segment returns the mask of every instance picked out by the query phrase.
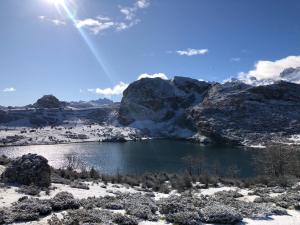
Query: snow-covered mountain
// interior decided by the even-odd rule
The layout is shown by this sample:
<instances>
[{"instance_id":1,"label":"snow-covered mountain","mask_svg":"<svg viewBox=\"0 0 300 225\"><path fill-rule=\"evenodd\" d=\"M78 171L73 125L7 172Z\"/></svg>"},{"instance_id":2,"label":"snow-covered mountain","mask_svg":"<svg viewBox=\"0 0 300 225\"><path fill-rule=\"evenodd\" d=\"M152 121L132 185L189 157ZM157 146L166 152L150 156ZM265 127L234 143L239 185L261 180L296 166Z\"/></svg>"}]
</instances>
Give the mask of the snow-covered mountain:
<instances>
[{"instance_id":1,"label":"snow-covered mountain","mask_svg":"<svg viewBox=\"0 0 300 225\"><path fill-rule=\"evenodd\" d=\"M213 84L202 82L188 78L176 77L172 80L152 79L144 79L134 82L126 89L120 106L119 117L120 123L129 126L139 128L152 135L181 138L190 136L200 137L200 141L206 140L203 136L215 141L243 144L255 144L271 142L282 142L294 135L300 135L300 85L293 83L283 81L275 82L274 84L261 86L251 86L238 81L221 84L217 83Z\"/></svg>"},{"instance_id":2,"label":"snow-covered mountain","mask_svg":"<svg viewBox=\"0 0 300 225\"><path fill-rule=\"evenodd\" d=\"M82 132L87 135L91 133L97 138L99 130L89 128L91 124L96 125L118 127L119 130L131 128L135 130L132 135L127 132L132 140L137 133L139 137L150 137L183 138L203 142L223 142L252 145L276 143L286 143L290 140L296 140L300 135L300 84L283 81L279 81L269 85L252 86L236 80L222 84L206 82L184 77L176 77L171 80L165 80L158 78L145 78L131 83L124 92L121 103L113 103L109 100L105 99L87 102L62 102L50 95L44 96L31 106L24 107L0 109L0 127L7 129L19 127L41 127L52 126L75 127L79 124L83 125ZM300 69L286 69L281 75L283 79L296 80ZM49 136L53 130L49 129Z\"/></svg>"},{"instance_id":3,"label":"snow-covered mountain","mask_svg":"<svg viewBox=\"0 0 300 225\"><path fill-rule=\"evenodd\" d=\"M110 100L106 98L100 98L100 99L88 101L75 101L69 102L66 104L70 107L77 108L89 108L98 107L100 106L113 104L113 101Z\"/></svg>"},{"instance_id":4,"label":"snow-covered mountain","mask_svg":"<svg viewBox=\"0 0 300 225\"><path fill-rule=\"evenodd\" d=\"M291 82L297 83L300 84L300 67L296 67L298 68L288 68L283 71L280 75L280 77L284 80Z\"/></svg>"}]
</instances>

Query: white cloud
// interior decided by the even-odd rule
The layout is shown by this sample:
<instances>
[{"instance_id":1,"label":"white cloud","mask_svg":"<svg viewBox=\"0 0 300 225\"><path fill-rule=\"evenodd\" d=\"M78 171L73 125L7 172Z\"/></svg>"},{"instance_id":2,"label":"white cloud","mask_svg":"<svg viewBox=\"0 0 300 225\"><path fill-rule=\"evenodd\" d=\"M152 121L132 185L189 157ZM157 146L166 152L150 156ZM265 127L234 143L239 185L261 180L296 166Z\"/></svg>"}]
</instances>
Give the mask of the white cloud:
<instances>
[{"instance_id":1,"label":"white cloud","mask_svg":"<svg viewBox=\"0 0 300 225\"><path fill-rule=\"evenodd\" d=\"M148 0L138 0L136 3L136 4L138 7L144 9L142 8L146 8L149 7L150 3Z\"/></svg>"},{"instance_id":2,"label":"white cloud","mask_svg":"<svg viewBox=\"0 0 300 225\"><path fill-rule=\"evenodd\" d=\"M273 61L261 60L256 63L253 70L251 70L247 72L242 72L238 75L239 79L245 82L250 84L257 83L257 81L261 81L263 83L269 83L266 81L277 81L283 79L280 75L282 71L288 68L295 68L300 67L300 56L288 56L288 57L281 59Z\"/></svg>"},{"instance_id":3,"label":"white cloud","mask_svg":"<svg viewBox=\"0 0 300 225\"><path fill-rule=\"evenodd\" d=\"M94 34L98 34L99 32L113 27L114 25L115 27L115 23L111 21L97 19L87 18L88 19L81 20L77 20L76 23L76 27L79 28L86 28L93 32Z\"/></svg>"},{"instance_id":4,"label":"white cloud","mask_svg":"<svg viewBox=\"0 0 300 225\"><path fill-rule=\"evenodd\" d=\"M191 56L200 55L204 55L208 53L208 49L195 49L189 48L185 50L180 50L176 51L176 53L182 56Z\"/></svg>"},{"instance_id":5,"label":"white cloud","mask_svg":"<svg viewBox=\"0 0 300 225\"><path fill-rule=\"evenodd\" d=\"M111 29L117 31L122 31L130 28L138 24L141 20L137 16L137 12L150 6L150 0L136 0L132 6L127 6L123 7L119 6L120 13L126 17L121 19L116 19L109 17L100 15L96 17L86 18L82 18L75 21L75 27L79 29L84 28L90 31L96 35L102 31ZM50 22L57 26L63 25L67 25L67 21L56 19L52 19L42 15L38 17L42 21Z\"/></svg>"},{"instance_id":6,"label":"white cloud","mask_svg":"<svg viewBox=\"0 0 300 225\"><path fill-rule=\"evenodd\" d=\"M5 88L4 87L3 92L14 92L17 90L13 87L7 87L9 88Z\"/></svg>"},{"instance_id":7,"label":"white cloud","mask_svg":"<svg viewBox=\"0 0 300 225\"><path fill-rule=\"evenodd\" d=\"M141 9L144 9L150 6L150 1L148 0L137 0L133 6L131 7L120 7L120 12L125 15L125 19L128 20L133 20L136 16L137 11Z\"/></svg>"},{"instance_id":8,"label":"white cloud","mask_svg":"<svg viewBox=\"0 0 300 225\"><path fill-rule=\"evenodd\" d=\"M61 25L66 25L66 22L61 20L54 19L50 21L52 22L52 23L58 26Z\"/></svg>"},{"instance_id":9,"label":"white cloud","mask_svg":"<svg viewBox=\"0 0 300 225\"><path fill-rule=\"evenodd\" d=\"M39 16L39 18L42 22L43 21L49 22L57 26L65 25L67 24L66 21L57 19L51 19L45 16Z\"/></svg>"},{"instance_id":10,"label":"white cloud","mask_svg":"<svg viewBox=\"0 0 300 225\"><path fill-rule=\"evenodd\" d=\"M120 83L111 88L106 88L102 89L100 88L92 89L88 89L88 92L92 92L98 94L108 96L117 95L121 95L123 92L128 86L129 85L123 82L120 82Z\"/></svg>"},{"instance_id":11,"label":"white cloud","mask_svg":"<svg viewBox=\"0 0 300 225\"><path fill-rule=\"evenodd\" d=\"M145 74L141 74L138 78L137 80L139 80L145 78L160 78L166 80L168 80L168 77L163 73L150 74L144 73Z\"/></svg>"},{"instance_id":12,"label":"white cloud","mask_svg":"<svg viewBox=\"0 0 300 225\"><path fill-rule=\"evenodd\" d=\"M104 21L111 21L111 18L107 17L99 16L97 16L97 19Z\"/></svg>"},{"instance_id":13,"label":"white cloud","mask_svg":"<svg viewBox=\"0 0 300 225\"><path fill-rule=\"evenodd\" d=\"M122 31L130 28L139 23L141 21L138 19L133 20L135 21L131 21L128 23L123 22L117 23L116 24L116 30L118 31Z\"/></svg>"}]
</instances>

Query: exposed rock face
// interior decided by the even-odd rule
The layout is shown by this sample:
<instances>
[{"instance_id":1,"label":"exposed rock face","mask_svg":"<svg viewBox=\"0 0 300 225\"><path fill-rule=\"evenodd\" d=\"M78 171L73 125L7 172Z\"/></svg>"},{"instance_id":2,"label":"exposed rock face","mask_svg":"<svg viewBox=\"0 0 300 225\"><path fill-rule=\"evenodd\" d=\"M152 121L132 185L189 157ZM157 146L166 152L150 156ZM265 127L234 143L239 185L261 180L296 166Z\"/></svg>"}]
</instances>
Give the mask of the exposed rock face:
<instances>
[{"instance_id":1,"label":"exposed rock face","mask_svg":"<svg viewBox=\"0 0 300 225\"><path fill-rule=\"evenodd\" d=\"M101 99L101 98L97 100L87 101L82 101L74 102L76 101L70 102L68 102L67 105L74 108L82 109L87 108L91 108L98 107L104 105L110 105L114 102L106 98Z\"/></svg>"},{"instance_id":2,"label":"exposed rock face","mask_svg":"<svg viewBox=\"0 0 300 225\"><path fill-rule=\"evenodd\" d=\"M280 75L280 79L281 78L287 81L298 83L300 83L300 67L296 67L298 68L288 68L283 71Z\"/></svg>"},{"instance_id":3,"label":"exposed rock face","mask_svg":"<svg viewBox=\"0 0 300 225\"><path fill-rule=\"evenodd\" d=\"M175 77L174 80L150 79L142 79L131 84L125 91L121 104L119 114L119 120L121 124L139 128L151 135L156 134L163 135L169 137L180 137L180 129L189 130L191 136L196 137L195 130L201 137L205 136L217 140L226 141L235 143L252 144L264 142L266 143L275 140L280 141L285 140L292 135L300 133L300 85L283 81L278 82L270 85L253 87L238 81L230 82L223 84L212 84L205 82L201 82L193 79L180 77Z\"/></svg>"},{"instance_id":4,"label":"exposed rock face","mask_svg":"<svg viewBox=\"0 0 300 225\"><path fill-rule=\"evenodd\" d=\"M16 159L9 165L1 176L4 181L7 182L20 184L27 185L34 185L42 187L46 187L50 186L50 167L47 160L43 157L35 154L28 154Z\"/></svg>"},{"instance_id":5,"label":"exposed rock face","mask_svg":"<svg viewBox=\"0 0 300 225\"><path fill-rule=\"evenodd\" d=\"M266 142L282 136L287 136L300 133L300 124L298 118L300 118L300 85L290 83L282 81L271 85L254 87L246 85L242 83L228 83L223 85L217 84L211 88L202 103L194 107L190 111L189 116L196 123L200 133L225 140L241 143L246 141L253 142Z\"/></svg>"},{"instance_id":6,"label":"exposed rock face","mask_svg":"<svg viewBox=\"0 0 300 225\"><path fill-rule=\"evenodd\" d=\"M192 124L185 120L185 109L198 103L201 102L205 94L211 85L208 83L189 78L180 77L176 77L171 81L158 78L152 79L147 78L139 80L129 85L123 94L124 96L122 100L119 112L119 122L124 125L130 125L142 128L148 128L149 132L153 131L153 130L162 132L158 135L162 135L164 129L174 128L178 126L184 129L185 128L193 129ZM153 127L158 124L162 125L156 128ZM149 127L153 126L152 129Z\"/></svg>"},{"instance_id":7,"label":"exposed rock face","mask_svg":"<svg viewBox=\"0 0 300 225\"><path fill-rule=\"evenodd\" d=\"M41 98L37 100L37 101L34 105L35 107L40 108L57 108L64 107L65 105L65 103L59 101L55 96L51 95L46 95Z\"/></svg>"}]
</instances>

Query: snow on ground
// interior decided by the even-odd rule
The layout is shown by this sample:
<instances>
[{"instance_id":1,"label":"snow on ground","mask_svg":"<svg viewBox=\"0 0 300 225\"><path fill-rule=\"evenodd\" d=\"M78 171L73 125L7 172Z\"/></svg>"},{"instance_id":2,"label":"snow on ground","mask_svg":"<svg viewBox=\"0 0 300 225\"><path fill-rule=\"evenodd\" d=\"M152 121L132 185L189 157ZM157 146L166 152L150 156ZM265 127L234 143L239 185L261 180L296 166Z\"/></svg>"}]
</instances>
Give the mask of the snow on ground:
<instances>
[{"instance_id":1,"label":"snow on ground","mask_svg":"<svg viewBox=\"0 0 300 225\"><path fill-rule=\"evenodd\" d=\"M89 190L74 188L71 187L67 185L59 184L55 184L51 185L56 189L52 191L51 190L50 195L45 195L41 196L42 200L43 198L45 199L54 197L57 193L66 191L67 192L72 193L75 198L82 199L90 197L101 197L109 195L114 196L113 192L115 192L119 191L123 193L134 193L138 192L134 189L129 187L126 187L122 185L108 184L105 187L104 183L97 183L99 184L88 182L84 182L89 186Z\"/></svg>"},{"instance_id":2,"label":"snow on ground","mask_svg":"<svg viewBox=\"0 0 300 225\"><path fill-rule=\"evenodd\" d=\"M300 144L300 134L296 135L292 135L288 140L292 141L292 142Z\"/></svg>"},{"instance_id":3,"label":"snow on ground","mask_svg":"<svg viewBox=\"0 0 300 225\"><path fill-rule=\"evenodd\" d=\"M4 172L5 168L4 166L0 165L0 175Z\"/></svg>"},{"instance_id":4,"label":"snow on ground","mask_svg":"<svg viewBox=\"0 0 300 225\"><path fill-rule=\"evenodd\" d=\"M65 191L69 192L73 194L75 198L81 199L91 197L97 197L109 195L114 195L113 193L119 191L125 193L134 193L139 192L138 188L134 188L123 185L117 184L110 184L110 183L106 185L102 182L97 183L87 182L83 182L89 186L89 190L74 188L67 185L61 184L52 184L53 191L52 189L49 195L46 195L45 192L41 192L39 199L48 199L53 197L59 192ZM245 218L240 225L300 225L300 211L292 210L288 210L289 215L279 216L272 216L263 220L256 220ZM0 187L0 203L1 207L8 207L14 202L25 195L17 192L17 187L6 188L4 187ZM207 195L212 195L218 192L223 191L237 191L245 196L239 200L249 201L253 201L257 196L249 195L250 190L246 189L241 189L233 187L218 187L216 188L200 189L198 194ZM18 223L18 225L47 225L47 220L51 218L51 215L34 222L30 222ZM139 223L139 225L164 225L169 224L162 220L161 220L156 222L144 221ZM178 194L175 190L169 194L155 193L155 199L165 198L173 194ZM63 212L56 215L61 216Z\"/></svg>"},{"instance_id":5,"label":"snow on ground","mask_svg":"<svg viewBox=\"0 0 300 225\"><path fill-rule=\"evenodd\" d=\"M278 216L272 216L264 220L260 220L244 219L243 221L245 225L299 225L300 223L300 212L298 211L292 210L288 210L288 214L290 215Z\"/></svg>"},{"instance_id":6,"label":"snow on ground","mask_svg":"<svg viewBox=\"0 0 300 225\"><path fill-rule=\"evenodd\" d=\"M225 191L235 191L238 189L235 187L219 187L215 188L210 188L202 190L201 190L200 194L205 195L212 195L218 192Z\"/></svg>"},{"instance_id":7,"label":"snow on ground","mask_svg":"<svg viewBox=\"0 0 300 225\"><path fill-rule=\"evenodd\" d=\"M96 124L92 125L88 125L83 122L77 121L76 123L65 125L58 126L54 127L48 126L40 128L20 127L0 127L0 145L6 146L13 145L27 145L50 144L68 143L91 142L102 141L105 139L110 138L121 137L127 140L131 140L135 138L140 136L139 131L133 128L127 127L118 127L110 125L102 125Z\"/></svg>"}]
</instances>

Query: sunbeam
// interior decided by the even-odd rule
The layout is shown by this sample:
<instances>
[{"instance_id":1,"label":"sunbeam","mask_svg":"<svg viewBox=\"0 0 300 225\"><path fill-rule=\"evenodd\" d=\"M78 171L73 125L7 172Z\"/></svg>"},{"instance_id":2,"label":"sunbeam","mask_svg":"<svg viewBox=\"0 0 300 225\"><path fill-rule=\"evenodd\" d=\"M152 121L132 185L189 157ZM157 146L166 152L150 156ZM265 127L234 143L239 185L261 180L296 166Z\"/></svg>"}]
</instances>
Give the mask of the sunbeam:
<instances>
[{"instance_id":1,"label":"sunbeam","mask_svg":"<svg viewBox=\"0 0 300 225\"><path fill-rule=\"evenodd\" d=\"M68 4L67 0L45 0L55 5L58 10L63 9L63 10L67 15L68 17L72 22L78 31L80 35L86 44L98 63L101 68L105 74L105 76L109 79L111 83L115 83L114 82L102 60L101 57L92 43L88 36L83 29L77 26L77 20L74 13L73 14L69 8Z\"/></svg>"}]
</instances>

